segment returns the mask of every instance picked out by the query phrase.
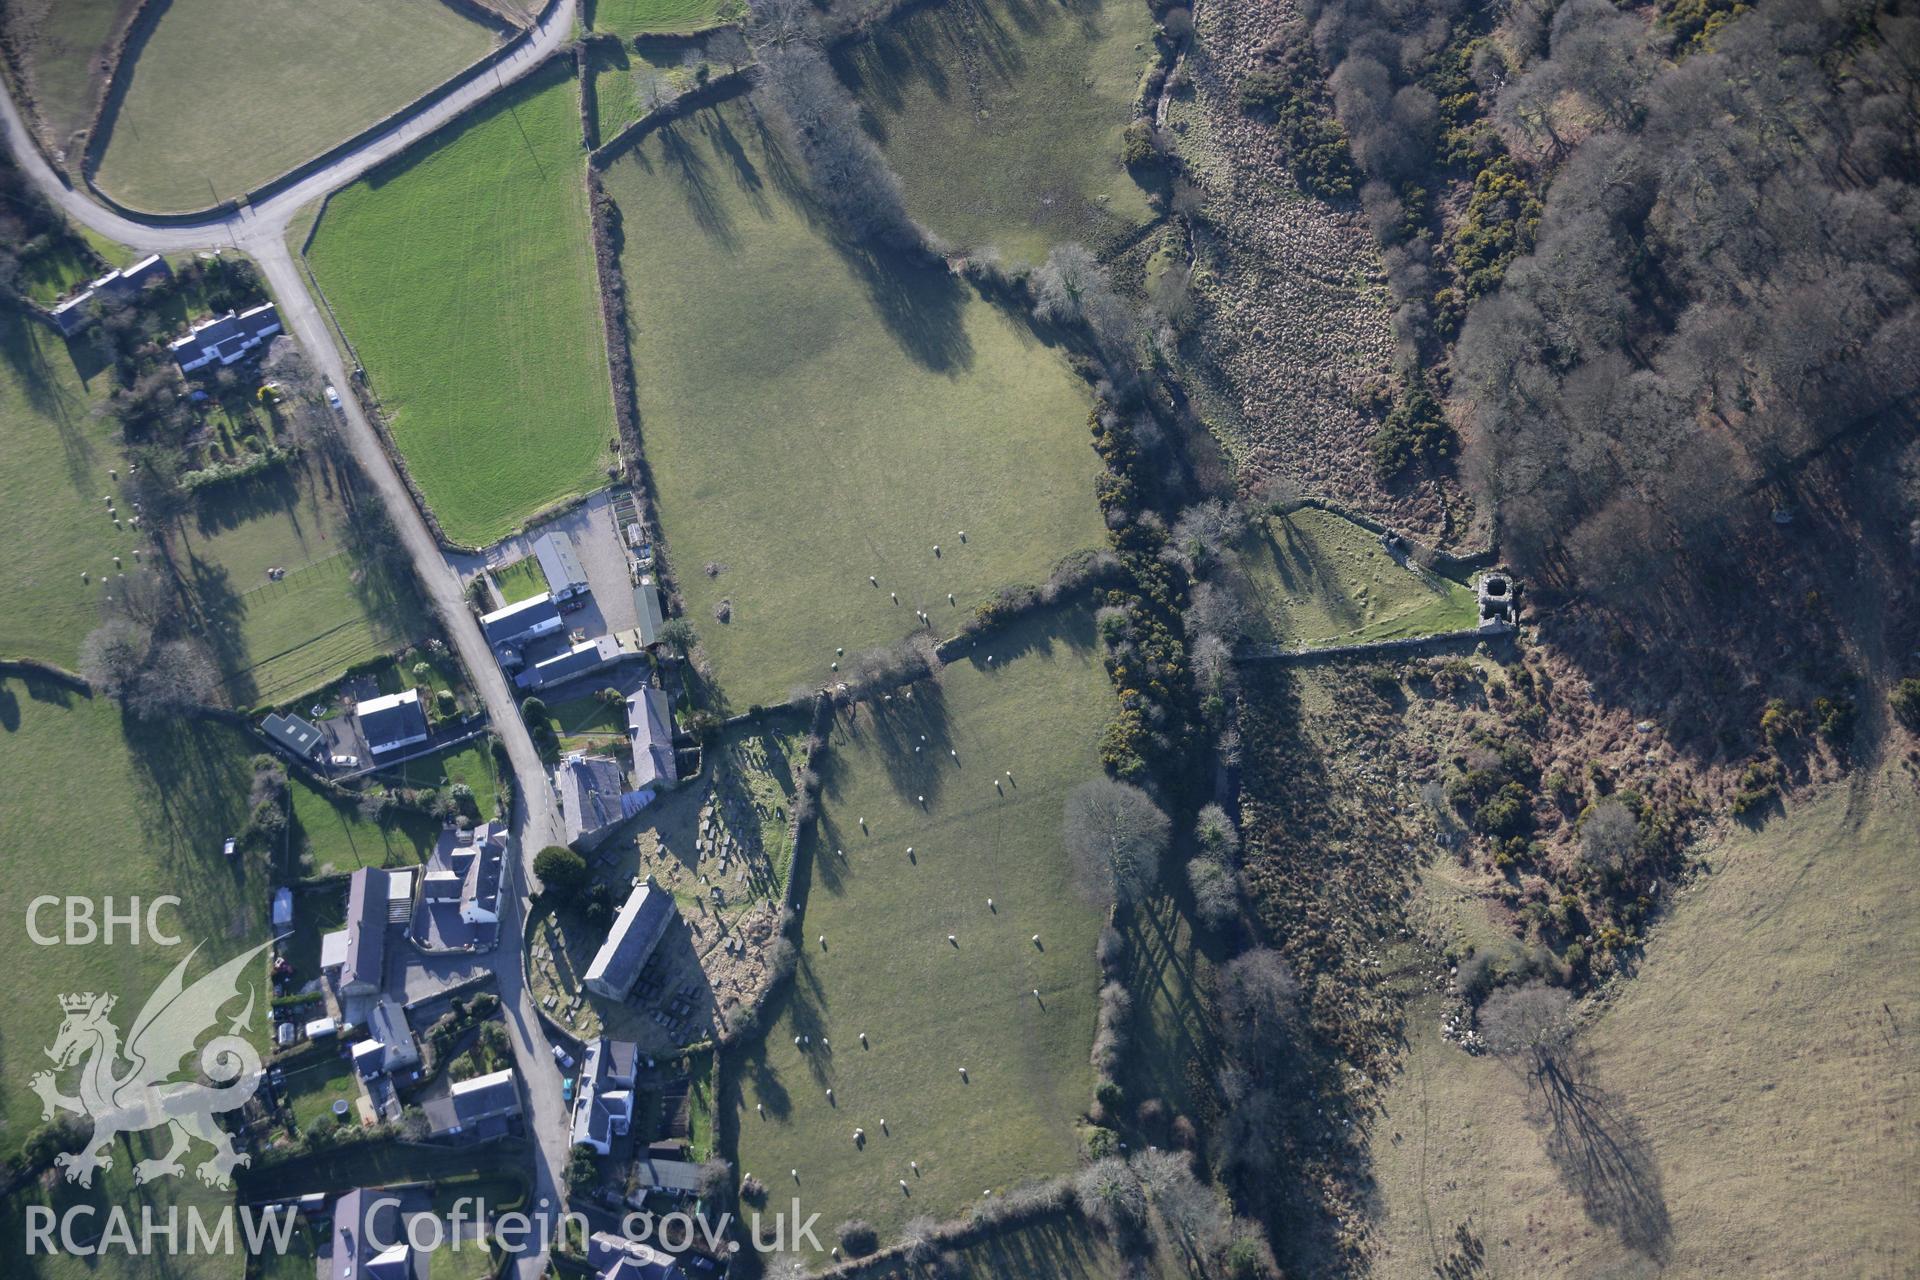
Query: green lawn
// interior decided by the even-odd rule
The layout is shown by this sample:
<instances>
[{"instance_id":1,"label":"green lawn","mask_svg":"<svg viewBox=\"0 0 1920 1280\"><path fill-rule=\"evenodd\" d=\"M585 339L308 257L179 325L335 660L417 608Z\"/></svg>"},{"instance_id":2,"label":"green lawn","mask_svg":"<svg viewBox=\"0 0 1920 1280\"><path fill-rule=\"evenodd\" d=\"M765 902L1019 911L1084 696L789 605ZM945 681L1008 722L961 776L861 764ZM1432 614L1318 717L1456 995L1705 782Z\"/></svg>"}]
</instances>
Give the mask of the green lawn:
<instances>
[{"instance_id":1,"label":"green lawn","mask_svg":"<svg viewBox=\"0 0 1920 1280\"><path fill-rule=\"evenodd\" d=\"M362 866L380 867L413 865L423 861L432 851L441 826L433 818L410 814L382 824L360 816L357 805L336 803L332 797L296 780L292 788L295 851L309 860L302 868L302 875L320 875L349 872Z\"/></svg>"},{"instance_id":2,"label":"green lawn","mask_svg":"<svg viewBox=\"0 0 1920 1280\"><path fill-rule=\"evenodd\" d=\"M746 8L739 0L590 0L592 29L616 33L624 38L646 34L682 34L703 30L731 20Z\"/></svg>"},{"instance_id":3,"label":"green lawn","mask_svg":"<svg viewBox=\"0 0 1920 1280\"><path fill-rule=\"evenodd\" d=\"M1122 134L1150 55L1154 23L1147 6L1134 0L1093 0L1069 4L1045 0L954 0L922 8L879 29L872 41L854 45L839 59L839 68L876 125L889 159L903 181L910 212L936 233L967 249L995 246L1011 260L1039 262L1056 243L1076 240L1096 249L1135 230L1152 218L1145 192L1122 165Z\"/></svg>"},{"instance_id":4,"label":"green lawn","mask_svg":"<svg viewBox=\"0 0 1920 1280\"><path fill-rule=\"evenodd\" d=\"M1099 772L1096 743L1113 703L1086 614L1076 612L1028 624L983 644L978 659L947 666L938 681L838 724L825 765L822 830L812 849L804 904L802 964L764 1041L730 1058L721 1102L725 1128L737 1134L738 1169L761 1176L781 1203L793 1194L826 1224L863 1216L887 1238L911 1215L953 1218L982 1191L1071 1170L1079 1150L1073 1122L1090 1104L1094 1079L1088 1060L1098 979L1093 949L1103 916L1073 893L1059 837L1066 794ZM852 1141L856 1126L867 1133L864 1150Z\"/></svg>"},{"instance_id":5,"label":"green lawn","mask_svg":"<svg viewBox=\"0 0 1920 1280\"><path fill-rule=\"evenodd\" d=\"M348 517L339 497L342 480L316 459L206 493L182 530L183 568L228 676L228 692L239 705L275 705L297 700L330 683L348 669L419 640L430 626L408 566L398 558L361 559L346 548L343 533ZM267 577L270 567L288 570L277 582Z\"/></svg>"},{"instance_id":6,"label":"green lawn","mask_svg":"<svg viewBox=\"0 0 1920 1280\"><path fill-rule=\"evenodd\" d=\"M463 783L471 788L482 817L490 819L495 811L498 793L486 737L482 737L462 746L410 761L382 773L381 778L399 785L418 788L439 787Z\"/></svg>"},{"instance_id":7,"label":"green lawn","mask_svg":"<svg viewBox=\"0 0 1920 1280\"><path fill-rule=\"evenodd\" d=\"M123 0L41 0L37 3L0 4L0 24L5 28L10 57L18 50L17 68L30 90L38 113L56 147L69 148L73 133L87 127L97 86L93 61L105 49L118 13L127 6ZM78 151L68 150L77 169Z\"/></svg>"},{"instance_id":8,"label":"green lawn","mask_svg":"<svg viewBox=\"0 0 1920 1280\"><path fill-rule=\"evenodd\" d=\"M947 273L836 245L793 189L792 168L745 99L737 99L658 131L608 169L605 182L622 209L632 342L643 431L680 589L725 691L736 706L784 699L798 681L826 681L838 647L851 655L907 635L923 607L941 637L955 632L964 614L1003 584L1042 581L1062 555L1104 541L1093 489L1098 464L1087 430L1088 393L1057 352ZM730 605L731 623L715 620L722 600Z\"/></svg>"},{"instance_id":9,"label":"green lawn","mask_svg":"<svg viewBox=\"0 0 1920 1280\"><path fill-rule=\"evenodd\" d=\"M592 46L596 119L600 145L604 145L647 111L694 86L694 71L683 65L679 51L665 48L631 49L624 45L611 47L598 43Z\"/></svg>"},{"instance_id":10,"label":"green lawn","mask_svg":"<svg viewBox=\"0 0 1920 1280\"><path fill-rule=\"evenodd\" d=\"M103 496L112 495L122 518L132 514L109 470L126 475L110 422L94 416L96 400L83 383L62 341L10 308L0 311L0 444L7 462L0 469L0 545L6 548L11 607L0 618L0 655L33 656L72 666L82 638L98 621L101 583L115 572L115 555L130 569L145 541L128 526L116 527Z\"/></svg>"},{"instance_id":11,"label":"green lawn","mask_svg":"<svg viewBox=\"0 0 1920 1280\"><path fill-rule=\"evenodd\" d=\"M511 604L546 592L550 589L536 558L528 556L493 572L493 579L501 595L503 604Z\"/></svg>"},{"instance_id":12,"label":"green lawn","mask_svg":"<svg viewBox=\"0 0 1920 1280\"><path fill-rule=\"evenodd\" d=\"M454 132L443 134L336 195L322 218L307 260L368 371L408 466L450 538L473 545L491 544L543 507L601 485L614 428L586 206L577 96L567 61L561 60L497 97Z\"/></svg>"},{"instance_id":13,"label":"green lawn","mask_svg":"<svg viewBox=\"0 0 1920 1280\"><path fill-rule=\"evenodd\" d=\"M245 192L347 139L478 59L492 44L491 32L441 0L171 0L131 68L96 179L103 190L133 207L156 211L199 209Z\"/></svg>"},{"instance_id":14,"label":"green lawn","mask_svg":"<svg viewBox=\"0 0 1920 1280\"><path fill-rule=\"evenodd\" d=\"M1474 592L1462 583L1395 561L1381 546L1378 536L1344 518L1313 508L1303 508L1284 518L1273 516L1255 524L1243 547L1243 560L1257 605L1273 641L1289 645L1314 645L1390 639L1474 626L1478 614Z\"/></svg>"},{"instance_id":15,"label":"green lawn","mask_svg":"<svg viewBox=\"0 0 1920 1280\"><path fill-rule=\"evenodd\" d=\"M322 1122L333 1120L332 1107L336 1101L346 1100L351 1109L341 1122L351 1127L359 1122L351 1106L360 1095L351 1061L336 1054L329 1054L318 1061L288 1072L286 1078L289 1101L297 1126L303 1132Z\"/></svg>"}]
</instances>

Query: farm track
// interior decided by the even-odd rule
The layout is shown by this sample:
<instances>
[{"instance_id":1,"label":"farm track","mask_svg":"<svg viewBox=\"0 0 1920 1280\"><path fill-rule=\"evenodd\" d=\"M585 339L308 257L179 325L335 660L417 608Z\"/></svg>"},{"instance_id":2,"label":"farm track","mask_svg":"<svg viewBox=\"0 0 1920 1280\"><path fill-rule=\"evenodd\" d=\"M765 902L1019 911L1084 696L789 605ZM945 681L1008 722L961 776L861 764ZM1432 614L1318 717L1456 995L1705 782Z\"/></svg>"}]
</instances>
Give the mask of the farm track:
<instances>
[{"instance_id":1,"label":"farm track","mask_svg":"<svg viewBox=\"0 0 1920 1280\"><path fill-rule=\"evenodd\" d=\"M536 1156L534 1202L529 1212L540 1225L537 1240L549 1239L561 1199L557 1178L566 1158L566 1114L558 1071L525 978L522 938L526 892L533 886L532 854L560 838L556 800L509 688L464 600L461 584L355 396L342 399L343 436L389 511L421 584L465 663L510 759L518 798L514 830L520 850L520 887L504 920L494 970L520 1070L528 1081ZM256 259L280 308L286 330L304 347L325 381L349 387L349 368L286 243L287 227L303 205L353 181L540 66L570 39L579 0L554 0L526 43L488 75L467 84L389 132L326 165L260 205L197 221L141 221L112 212L61 181L34 144L12 94L0 94L0 129L21 168L70 219L142 252L176 253L219 248L236 249ZM523 1280L534 1280L546 1271L549 1251L543 1248L520 1255L515 1270Z\"/></svg>"}]
</instances>

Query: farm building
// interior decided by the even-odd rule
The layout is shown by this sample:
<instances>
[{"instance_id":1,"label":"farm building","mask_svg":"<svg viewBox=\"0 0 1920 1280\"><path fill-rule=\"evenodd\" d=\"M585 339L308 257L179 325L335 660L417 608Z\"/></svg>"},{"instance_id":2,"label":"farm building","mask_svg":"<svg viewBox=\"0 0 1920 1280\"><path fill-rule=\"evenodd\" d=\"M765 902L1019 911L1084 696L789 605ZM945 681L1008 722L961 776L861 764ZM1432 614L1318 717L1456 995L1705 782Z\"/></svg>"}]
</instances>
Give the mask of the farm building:
<instances>
[{"instance_id":1,"label":"farm building","mask_svg":"<svg viewBox=\"0 0 1920 1280\"><path fill-rule=\"evenodd\" d=\"M587 1145L603 1156L609 1152L612 1139L629 1132L634 1106L633 1086L636 1078L637 1046L629 1042L614 1042L603 1037L589 1046L578 1082L572 1117L572 1141L575 1146Z\"/></svg>"},{"instance_id":2,"label":"farm building","mask_svg":"<svg viewBox=\"0 0 1920 1280\"><path fill-rule=\"evenodd\" d=\"M673 745L673 718L670 700L663 690L647 685L626 700L628 732L633 756L633 782L637 790L672 784L677 781L677 767Z\"/></svg>"},{"instance_id":3,"label":"farm building","mask_svg":"<svg viewBox=\"0 0 1920 1280\"><path fill-rule=\"evenodd\" d=\"M495 824L483 824L466 832L452 825L443 829L422 879L422 905L439 904L457 908L461 920L470 925L497 923L499 916L499 900L503 878L506 835L504 828Z\"/></svg>"},{"instance_id":4,"label":"farm building","mask_svg":"<svg viewBox=\"0 0 1920 1280\"><path fill-rule=\"evenodd\" d=\"M336 987L343 999L350 996L371 996L382 987L385 933L389 915L389 878L386 870L362 867L353 872L349 880L346 927L322 940L322 968L337 968Z\"/></svg>"},{"instance_id":5,"label":"farm building","mask_svg":"<svg viewBox=\"0 0 1920 1280\"><path fill-rule=\"evenodd\" d=\"M233 312L193 327L187 335L170 343L169 348L183 373L190 373L217 361L223 367L236 363L281 331L281 321L272 303L265 303L237 314Z\"/></svg>"},{"instance_id":6,"label":"farm building","mask_svg":"<svg viewBox=\"0 0 1920 1280\"><path fill-rule=\"evenodd\" d=\"M653 797L651 792L626 791L621 766L614 760L574 753L563 760L555 769L554 782L560 796L567 843L580 850L591 850L606 838L621 821L639 812Z\"/></svg>"},{"instance_id":7,"label":"farm building","mask_svg":"<svg viewBox=\"0 0 1920 1280\"><path fill-rule=\"evenodd\" d=\"M409 689L400 693L367 700L358 704L356 714L361 732L372 755L377 756L397 751L427 740L428 724L416 689Z\"/></svg>"},{"instance_id":8,"label":"farm building","mask_svg":"<svg viewBox=\"0 0 1920 1280\"><path fill-rule=\"evenodd\" d=\"M675 907L671 895L659 888L650 876L634 888L618 914L605 941L590 964L584 979L585 988L610 1000L623 1001L636 983L640 973L674 917Z\"/></svg>"},{"instance_id":9,"label":"farm building","mask_svg":"<svg viewBox=\"0 0 1920 1280\"><path fill-rule=\"evenodd\" d=\"M427 1101L423 1108L434 1137L485 1137L504 1132L509 1119L521 1113L521 1100L513 1068L506 1068L494 1073L453 1084L445 1096Z\"/></svg>"},{"instance_id":10,"label":"farm building","mask_svg":"<svg viewBox=\"0 0 1920 1280\"><path fill-rule=\"evenodd\" d=\"M596 1280L684 1280L685 1273L671 1256L647 1244L608 1232L594 1232L587 1241L587 1263Z\"/></svg>"},{"instance_id":11,"label":"farm building","mask_svg":"<svg viewBox=\"0 0 1920 1280\"><path fill-rule=\"evenodd\" d=\"M588 592L588 583L582 566L570 537L563 532L554 531L543 535L533 542L533 551L553 597L560 602Z\"/></svg>"},{"instance_id":12,"label":"farm building","mask_svg":"<svg viewBox=\"0 0 1920 1280\"><path fill-rule=\"evenodd\" d=\"M382 996L370 1009L367 1025L369 1038L355 1046L355 1065L363 1071L381 1073L407 1069L420 1065L421 1056L403 1008L389 996ZM373 1045L373 1050L364 1049L365 1045Z\"/></svg>"},{"instance_id":13,"label":"farm building","mask_svg":"<svg viewBox=\"0 0 1920 1280\"><path fill-rule=\"evenodd\" d=\"M495 649L524 642L559 630L562 625L561 615L550 593L541 593L509 605L483 616L480 622L488 644Z\"/></svg>"},{"instance_id":14,"label":"farm building","mask_svg":"<svg viewBox=\"0 0 1920 1280\"><path fill-rule=\"evenodd\" d=\"M261 730L278 747L297 760L317 761L323 752L325 737L317 727L299 716L270 713L261 723Z\"/></svg>"},{"instance_id":15,"label":"farm building","mask_svg":"<svg viewBox=\"0 0 1920 1280\"><path fill-rule=\"evenodd\" d=\"M649 648L658 642L660 633L664 623L659 590L652 574L641 574L634 589L634 595L641 645Z\"/></svg>"}]
</instances>

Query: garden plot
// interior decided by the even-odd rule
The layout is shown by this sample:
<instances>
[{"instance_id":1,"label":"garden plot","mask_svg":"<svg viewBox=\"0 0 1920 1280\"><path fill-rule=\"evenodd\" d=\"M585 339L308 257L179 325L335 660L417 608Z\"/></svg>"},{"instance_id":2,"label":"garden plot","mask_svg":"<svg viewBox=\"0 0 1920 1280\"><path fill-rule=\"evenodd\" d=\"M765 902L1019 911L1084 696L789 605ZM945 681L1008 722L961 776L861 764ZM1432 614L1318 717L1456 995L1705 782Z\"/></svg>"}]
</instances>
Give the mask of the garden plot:
<instances>
[{"instance_id":1,"label":"garden plot","mask_svg":"<svg viewBox=\"0 0 1920 1280\"><path fill-rule=\"evenodd\" d=\"M915 9L840 56L838 68L861 102L905 188L909 211L933 231L966 250L997 249L1010 260L1037 262L1062 241L1079 241L1096 250L1130 235L1152 219L1146 191L1122 163L1122 140L1150 57L1155 24L1148 6L1138 0L1038 0L952 0Z\"/></svg>"},{"instance_id":2,"label":"garden plot","mask_svg":"<svg viewBox=\"0 0 1920 1280\"><path fill-rule=\"evenodd\" d=\"M891 699L840 717L826 755L821 826L805 857L801 959L795 979L776 1000L765 1039L729 1056L721 1103L725 1127L737 1137L737 1167L830 1225L854 1216L872 1221L886 1241L915 1214L954 1219L986 1190L1072 1170L1078 1155L1075 1121L1090 1105L1094 1080L1089 1061L1099 977L1093 952L1102 916L1072 891L1060 834L1067 793L1100 772L1096 741L1113 704L1089 617L1079 612L1041 617L981 642L973 657Z\"/></svg>"},{"instance_id":3,"label":"garden plot","mask_svg":"<svg viewBox=\"0 0 1920 1280\"><path fill-rule=\"evenodd\" d=\"M602 485L615 429L588 221L577 89L562 59L334 197L317 225L307 261L370 378L408 468L449 538L470 545L491 544L544 508Z\"/></svg>"},{"instance_id":4,"label":"garden plot","mask_svg":"<svg viewBox=\"0 0 1920 1280\"><path fill-rule=\"evenodd\" d=\"M241 194L344 141L479 59L493 44L493 33L442 0L170 0L146 40L129 46L130 61L118 74L125 84L96 177L101 189L128 205L157 213L201 209Z\"/></svg>"},{"instance_id":5,"label":"garden plot","mask_svg":"<svg viewBox=\"0 0 1920 1280\"><path fill-rule=\"evenodd\" d=\"M835 663L923 627L944 638L1001 585L1042 582L1061 556L1105 542L1093 487L1099 464L1087 432L1088 394L1059 353L947 272L836 244L795 186L791 165L748 100L736 99L655 132L613 164L604 177L622 212L632 346L643 432L677 584L725 694L738 706L785 699L796 684L828 681Z\"/></svg>"}]
</instances>

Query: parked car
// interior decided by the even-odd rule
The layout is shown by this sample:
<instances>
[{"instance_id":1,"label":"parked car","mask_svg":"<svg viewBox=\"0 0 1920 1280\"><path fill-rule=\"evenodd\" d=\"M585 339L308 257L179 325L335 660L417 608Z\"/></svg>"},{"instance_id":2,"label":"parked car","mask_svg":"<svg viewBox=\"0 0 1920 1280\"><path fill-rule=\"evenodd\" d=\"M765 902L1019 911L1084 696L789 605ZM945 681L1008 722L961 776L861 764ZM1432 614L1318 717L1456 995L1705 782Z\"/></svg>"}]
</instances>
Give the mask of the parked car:
<instances>
[{"instance_id":1,"label":"parked car","mask_svg":"<svg viewBox=\"0 0 1920 1280\"><path fill-rule=\"evenodd\" d=\"M223 853L226 857L231 858L237 855L237 838L229 836L224 840L223 849Z\"/></svg>"},{"instance_id":2,"label":"parked car","mask_svg":"<svg viewBox=\"0 0 1920 1280\"><path fill-rule=\"evenodd\" d=\"M335 387L331 384L327 384L325 388L325 395L330 406L337 410L342 409L342 403Z\"/></svg>"},{"instance_id":3,"label":"parked car","mask_svg":"<svg viewBox=\"0 0 1920 1280\"><path fill-rule=\"evenodd\" d=\"M552 1052L556 1061L563 1070L571 1070L574 1065L574 1059L566 1053L561 1045L552 1045Z\"/></svg>"},{"instance_id":4,"label":"parked car","mask_svg":"<svg viewBox=\"0 0 1920 1280\"><path fill-rule=\"evenodd\" d=\"M359 759L356 755L342 754L335 754L330 757L333 767L354 768L359 765Z\"/></svg>"}]
</instances>

